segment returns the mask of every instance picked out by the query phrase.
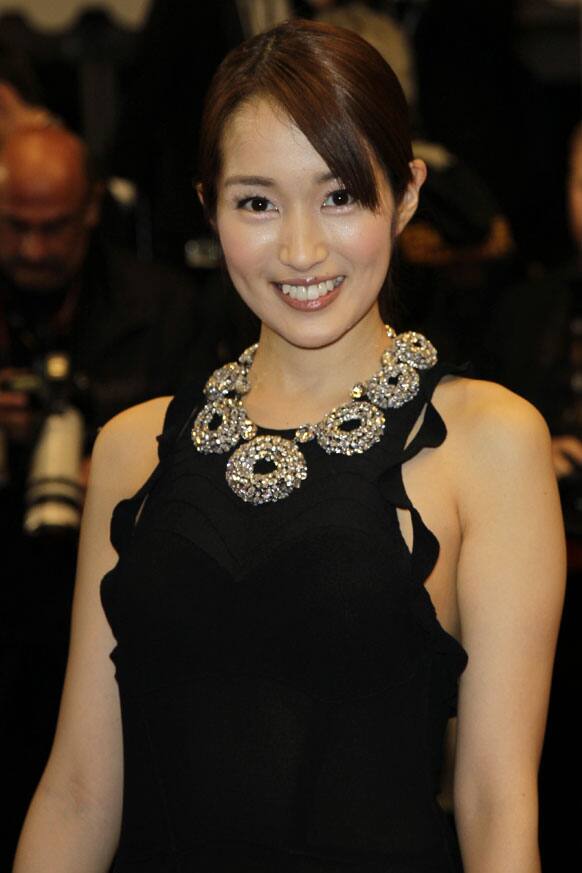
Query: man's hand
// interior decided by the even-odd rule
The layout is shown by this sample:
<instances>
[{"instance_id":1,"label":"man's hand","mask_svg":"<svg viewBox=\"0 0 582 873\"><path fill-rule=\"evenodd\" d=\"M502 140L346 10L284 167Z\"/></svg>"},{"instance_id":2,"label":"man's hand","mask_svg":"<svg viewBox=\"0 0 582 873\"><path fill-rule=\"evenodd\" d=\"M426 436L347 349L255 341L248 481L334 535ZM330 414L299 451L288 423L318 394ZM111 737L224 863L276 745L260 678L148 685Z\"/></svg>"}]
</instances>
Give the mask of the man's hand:
<instances>
[{"instance_id":1,"label":"man's hand","mask_svg":"<svg viewBox=\"0 0 582 873\"><path fill-rule=\"evenodd\" d=\"M29 395L23 391L9 389L5 390L4 386L11 383L20 371L10 368L0 369L0 427L5 433L9 441L19 443L25 443L31 439L37 422L37 415L30 405Z\"/></svg>"},{"instance_id":2,"label":"man's hand","mask_svg":"<svg viewBox=\"0 0 582 873\"><path fill-rule=\"evenodd\" d=\"M555 471L558 478L563 478L573 473L577 466L582 466L582 441L577 437L569 435L552 437L552 458Z\"/></svg>"}]
</instances>

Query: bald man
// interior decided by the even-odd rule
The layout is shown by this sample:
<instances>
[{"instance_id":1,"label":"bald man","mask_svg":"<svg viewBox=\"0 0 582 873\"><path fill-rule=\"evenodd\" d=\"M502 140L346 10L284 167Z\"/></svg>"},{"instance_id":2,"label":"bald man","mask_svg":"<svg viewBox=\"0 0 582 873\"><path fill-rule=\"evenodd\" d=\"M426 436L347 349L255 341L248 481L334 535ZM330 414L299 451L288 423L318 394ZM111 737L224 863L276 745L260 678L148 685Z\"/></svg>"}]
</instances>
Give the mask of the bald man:
<instances>
[{"instance_id":1,"label":"bald man","mask_svg":"<svg viewBox=\"0 0 582 873\"><path fill-rule=\"evenodd\" d=\"M35 295L50 294L65 287L81 269L88 248L91 232L98 223L101 188L89 180L86 149L81 141L63 128L48 127L41 130L23 130L10 136L0 154L0 268L11 281L24 292Z\"/></svg>"},{"instance_id":2,"label":"bald man","mask_svg":"<svg viewBox=\"0 0 582 873\"><path fill-rule=\"evenodd\" d=\"M0 825L0 871L12 869L10 860L27 806L48 755L56 716L67 647L67 621L74 566L74 550L69 540L30 538L23 533L25 482L36 437L35 418L39 397L18 389L18 380L39 369L50 351L67 352L72 364L71 402L82 412L88 437L86 451L98 426L125 407L157 395L173 393L182 380L203 380L217 363L212 356L213 335L200 299L200 290L189 278L155 264L143 262L104 241L98 227L101 187L91 180L85 146L77 137L61 128L13 133L0 152L0 432L8 436L8 484L0 488L0 558L2 562L0 605L0 771L10 809Z\"/></svg>"},{"instance_id":3,"label":"bald man","mask_svg":"<svg viewBox=\"0 0 582 873\"><path fill-rule=\"evenodd\" d=\"M72 362L75 402L81 408L92 431L122 409L161 393L171 393L188 374L207 373L215 363L211 336L199 287L186 275L155 264L139 262L134 256L105 242L98 228L103 185L92 178L86 147L79 138L64 128L50 127L40 130L22 130L11 135L0 150L0 423L15 442L27 440L30 423L22 409L29 399L14 389L15 375L40 366L49 352L67 352Z\"/></svg>"},{"instance_id":4,"label":"bald man","mask_svg":"<svg viewBox=\"0 0 582 873\"><path fill-rule=\"evenodd\" d=\"M18 130L6 139L0 151L0 368L0 380L9 387L21 368L34 367L53 345L67 350L81 285L80 279L92 232L98 221L101 189L89 180L86 148L80 139L61 127ZM35 421L29 410L28 396L19 391L0 389L0 425L11 440L23 442L30 438Z\"/></svg>"}]
</instances>

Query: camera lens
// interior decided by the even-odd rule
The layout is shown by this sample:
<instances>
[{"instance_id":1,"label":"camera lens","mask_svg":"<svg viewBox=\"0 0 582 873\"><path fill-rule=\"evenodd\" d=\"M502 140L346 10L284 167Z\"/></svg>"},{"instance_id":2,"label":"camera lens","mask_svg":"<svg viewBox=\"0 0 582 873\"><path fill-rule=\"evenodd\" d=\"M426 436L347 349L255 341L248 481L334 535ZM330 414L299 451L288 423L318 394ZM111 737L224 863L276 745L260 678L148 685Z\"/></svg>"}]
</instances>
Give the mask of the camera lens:
<instances>
[{"instance_id":1,"label":"camera lens","mask_svg":"<svg viewBox=\"0 0 582 873\"><path fill-rule=\"evenodd\" d=\"M75 529L79 528L83 495L79 480L83 435L83 423L80 413L70 405L62 411L49 414L44 422L32 456L27 483L24 529L27 534L36 535L49 532Z\"/></svg>"}]
</instances>

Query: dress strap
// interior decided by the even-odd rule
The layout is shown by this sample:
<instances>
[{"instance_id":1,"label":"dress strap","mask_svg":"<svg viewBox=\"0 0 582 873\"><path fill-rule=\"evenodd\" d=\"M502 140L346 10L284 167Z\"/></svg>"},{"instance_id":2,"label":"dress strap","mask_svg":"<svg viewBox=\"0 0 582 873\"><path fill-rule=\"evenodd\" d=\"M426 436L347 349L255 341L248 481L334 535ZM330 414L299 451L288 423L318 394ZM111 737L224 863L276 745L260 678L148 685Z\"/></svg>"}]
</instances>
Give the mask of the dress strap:
<instances>
[{"instance_id":1,"label":"dress strap","mask_svg":"<svg viewBox=\"0 0 582 873\"><path fill-rule=\"evenodd\" d=\"M394 506L410 512L413 531L412 569L414 578L423 581L428 577L437 560L439 552L439 544L437 538L425 525L418 511L412 503L405 489L402 474L402 465L415 456L424 448L436 448L446 440L447 431L444 421L432 403L433 393L440 380L446 375L466 375L470 374L469 365L455 366L443 363L422 374L420 391L415 405L411 410L406 423L413 427L418 416L423 415L419 430L407 446L406 442L410 431L399 433L400 448L386 457L386 465L378 477L378 485L383 497Z\"/></svg>"},{"instance_id":2,"label":"dress strap","mask_svg":"<svg viewBox=\"0 0 582 873\"><path fill-rule=\"evenodd\" d=\"M436 448L444 442L447 432L444 422L432 402L433 393L440 380L448 374L468 375L468 366L458 367L439 363L429 370L421 372L419 390L415 397L409 402L387 413L387 425L384 436L376 451L362 456L361 465L368 467L368 475L377 482L392 478L391 471L412 458L424 448ZM416 426L418 429L410 442L408 441Z\"/></svg>"},{"instance_id":3,"label":"dress strap","mask_svg":"<svg viewBox=\"0 0 582 873\"><path fill-rule=\"evenodd\" d=\"M433 393L440 380L446 375L472 376L470 365L454 366L442 363L422 374L418 402L406 422L413 427L417 417L424 413L424 417L417 433L409 444L405 445L410 431L399 436L403 443L398 451L390 459L378 481L382 495L392 506L409 511L412 525L413 541L410 556L410 576L415 585L415 596L412 602L412 609L417 620L424 629L435 653L440 656L435 663L435 668L441 672L444 701L450 716L456 715L458 678L466 665L468 656L461 644L450 634L445 631L438 620L435 609L425 584L436 564L441 546L436 536L427 526L406 492L402 476L402 465L425 448L436 448L446 440L447 431L444 421L432 403Z\"/></svg>"},{"instance_id":4,"label":"dress strap","mask_svg":"<svg viewBox=\"0 0 582 873\"><path fill-rule=\"evenodd\" d=\"M202 385L198 379L187 383L178 391L169 404L165 415L162 433L157 437L158 445L158 454L160 461L171 452L183 435L201 404L202 392Z\"/></svg>"},{"instance_id":5,"label":"dress strap","mask_svg":"<svg viewBox=\"0 0 582 873\"><path fill-rule=\"evenodd\" d=\"M182 437L200 404L201 388L199 380L183 386L171 400L166 411L162 432L157 438L158 446L158 463L146 481L133 496L119 502L114 509L111 521L110 533L111 543L119 555L123 551L131 538L136 524L138 513L144 502L163 472L166 462L178 442ZM197 398L193 407L193 398Z\"/></svg>"}]
</instances>

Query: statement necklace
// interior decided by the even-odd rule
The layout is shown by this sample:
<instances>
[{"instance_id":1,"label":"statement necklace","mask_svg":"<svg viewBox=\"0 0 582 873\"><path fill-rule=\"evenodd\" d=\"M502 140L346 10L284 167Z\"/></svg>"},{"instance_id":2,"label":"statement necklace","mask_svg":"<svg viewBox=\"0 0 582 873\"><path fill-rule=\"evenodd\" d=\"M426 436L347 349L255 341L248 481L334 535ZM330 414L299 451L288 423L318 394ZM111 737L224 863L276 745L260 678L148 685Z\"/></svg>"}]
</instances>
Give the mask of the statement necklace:
<instances>
[{"instance_id":1,"label":"statement necklace","mask_svg":"<svg viewBox=\"0 0 582 873\"><path fill-rule=\"evenodd\" d=\"M421 333L409 332L398 335L386 324L387 337L394 339L393 346L382 353L380 369L366 382L356 384L351 391L351 401L332 409L318 424L305 424L297 428L291 439L275 435L257 435L258 428L247 415L241 400L250 389L249 374L258 346L254 344L240 355L237 362L228 363L215 370L205 385L204 392L207 402L196 417L191 433L194 446L201 453L227 453L243 441L228 460L226 467L226 481L234 493L244 501L257 505L280 500L292 493L307 478L307 464L299 446L314 439L326 453L348 455L364 452L380 440L384 432L386 420L383 410L398 408L413 399L419 390L419 370L431 368L437 361L437 351ZM256 466L269 468L265 473Z\"/></svg>"}]
</instances>

